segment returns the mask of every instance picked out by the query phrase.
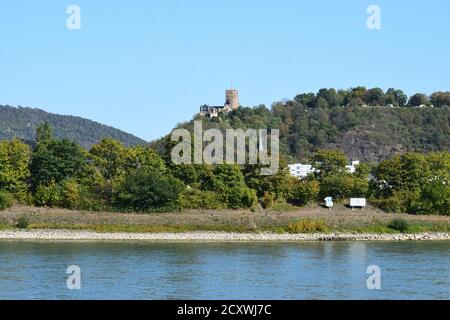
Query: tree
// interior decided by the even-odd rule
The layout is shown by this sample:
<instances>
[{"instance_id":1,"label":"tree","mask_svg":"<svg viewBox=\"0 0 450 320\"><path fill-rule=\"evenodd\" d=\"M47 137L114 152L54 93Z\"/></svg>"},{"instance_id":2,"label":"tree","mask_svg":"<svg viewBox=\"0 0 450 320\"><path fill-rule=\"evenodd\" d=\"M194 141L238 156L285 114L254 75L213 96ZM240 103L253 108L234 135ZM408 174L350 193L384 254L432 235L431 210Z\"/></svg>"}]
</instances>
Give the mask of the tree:
<instances>
[{"instance_id":1,"label":"tree","mask_svg":"<svg viewBox=\"0 0 450 320\"><path fill-rule=\"evenodd\" d=\"M388 160L383 161L375 170L375 176L379 184L379 192L383 193L386 195L391 195L396 190L405 190L413 192L420 190L420 187L426 183L430 175L429 167L426 158L423 154L411 152L396 156Z\"/></svg>"},{"instance_id":2,"label":"tree","mask_svg":"<svg viewBox=\"0 0 450 320\"><path fill-rule=\"evenodd\" d=\"M408 105L412 106L416 106L427 105L429 102L427 95L421 93L417 93L410 97L410 98L408 102Z\"/></svg>"},{"instance_id":3,"label":"tree","mask_svg":"<svg viewBox=\"0 0 450 320\"><path fill-rule=\"evenodd\" d=\"M105 179L110 180L119 176L125 173L125 168L127 160L127 152L125 147L119 141L108 138L104 138L100 143L93 145L90 151L91 157L92 155L94 165L98 168L100 172Z\"/></svg>"},{"instance_id":4,"label":"tree","mask_svg":"<svg viewBox=\"0 0 450 320\"><path fill-rule=\"evenodd\" d=\"M126 159L125 163L124 170L130 171L137 170L143 170L148 172L159 173L165 173L167 170L163 159L152 149L148 147L140 146L137 146L126 149Z\"/></svg>"},{"instance_id":5,"label":"tree","mask_svg":"<svg viewBox=\"0 0 450 320\"><path fill-rule=\"evenodd\" d=\"M44 145L40 143L32 156L30 170L34 188L40 185L47 185L53 182L57 184L72 177L79 178L83 175L87 161L86 154L82 148L75 143L67 139L61 140L53 140L49 141Z\"/></svg>"},{"instance_id":6,"label":"tree","mask_svg":"<svg viewBox=\"0 0 450 320\"><path fill-rule=\"evenodd\" d=\"M13 194L17 199L22 200L26 198L28 191L28 180L30 176L29 164L31 157L31 151L28 145L24 144L18 138L11 141L0 141L0 190L4 190Z\"/></svg>"},{"instance_id":7,"label":"tree","mask_svg":"<svg viewBox=\"0 0 450 320\"><path fill-rule=\"evenodd\" d=\"M431 105L432 103L434 107L440 107L438 108L445 107L450 107L450 92L436 92L431 95L430 99Z\"/></svg>"},{"instance_id":8,"label":"tree","mask_svg":"<svg viewBox=\"0 0 450 320\"><path fill-rule=\"evenodd\" d=\"M164 175L151 173L145 170L137 170L127 175L124 181L120 186L114 200L115 205L123 209L144 212L153 212L174 211L179 210L179 206L178 199L180 194L184 189L182 182L170 175Z\"/></svg>"},{"instance_id":9,"label":"tree","mask_svg":"<svg viewBox=\"0 0 450 320\"><path fill-rule=\"evenodd\" d=\"M392 104L396 106L404 106L406 103L408 98L406 94L401 90L397 90L393 88L389 88L391 89L388 89L385 95L385 103L388 104Z\"/></svg>"},{"instance_id":10,"label":"tree","mask_svg":"<svg viewBox=\"0 0 450 320\"><path fill-rule=\"evenodd\" d=\"M368 179L355 177L350 174L344 173L346 174L335 174L329 175L323 178L320 184L320 199L329 196L333 197L337 201L342 201L351 197L365 197L369 188Z\"/></svg>"},{"instance_id":11,"label":"tree","mask_svg":"<svg viewBox=\"0 0 450 320\"><path fill-rule=\"evenodd\" d=\"M238 165L221 164L214 166L212 181L212 189L220 194L223 200L229 207L234 209L251 207L257 200L255 191L251 189L245 184L244 177Z\"/></svg>"},{"instance_id":12,"label":"tree","mask_svg":"<svg viewBox=\"0 0 450 320\"><path fill-rule=\"evenodd\" d=\"M326 102L326 105L323 101L322 104L331 107L337 106L339 105L338 94L335 89L331 89L320 89L317 94L317 99L323 98Z\"/></svg>"},{"instance_id":13,"label":"tree","mask_svg":"<svg viewBox=\"0 0 450 320\"><path fill-rule=\"evenodd\" d=\"M421 191L420 195L420 199L418 203L415 203L414 207L412 210L418 213L427 214L433 214L450 215L450 188L449 181L444 179L435 179L424 185Z\"/></svg>"},{"instance_id":14,"label":"tree","mask_svg":"<svg viewBox=\"0 0 450 320\"><path fill-rule=\"evenodd\" d=\"M342 151L335 149L329 150L319 150L312 159L316 162L316 167L319 171L318 177L322 177L326 175L338 173L345 171L345 166L348 162L346 155Z\"/></svg>"},{"instance_id":15,"label":"tree","mask_svg":"<svg viewBox=\"0 0 450 320\"><path fill-rule=\"evenodd\" d=\"M286 195L286 187L287 179L291 178L287 168L287 162L284 157L280 157L280 161L279 163L280 167L276 174L272 175L261 175L261 164L252 165L248 164L243 166L242 171L244 175L245 184L250 188L255 190L259 198L263 197L266 191L268 192L277 198L284 198Z\"/></svg>"},{"instance_id":16,"label":"tree","mask_svg":"<svg viewBox=\"0 0 450 320\"><path fill-rule=\"evenodd\" d=\"M36 136L36 140L38 144L46 144L50 142L54 139L53 134L53 129L48 122L44 122L37 127Z\"/></svg>"},{"instance_id":17,"label":"tree","mask_svg":"<svg viewBox=\"0 0 450 320\"><path fill-rule=\"evenodd\" d=\"M359 106L365 103L364 99L366 94L367 89L362 86L358 86L360 87L353 88L349 90L349 94L348 94L346 103L345 104L349 106Z\"/></svg>"},{"instance_id":18,"label":"tree","mask_svg":"<svg viewBox=\"0 0 450 320\"><path fill-rule=\"evenodd\" d=\"M378 88L372 88L374 89L367 90L365 93L364 97L364 101L369 105L375 106L378 105L382 105L384 102L384 93L382 89Z\"/></svg>"},{"instance_id":19,"label":"tree","mask_svg":"<svg viewBox=\"0 0 450 320\"><path fill-rule=\"evenodd\" d=\"M296 180L291 187L292 189L288 196L288 200L293 203L301 205L305 205L311 202L314 202L318 200L320 189L320 182L314 179L308 180L302 180L294 179Z\"/></svg>"}]
</instances>

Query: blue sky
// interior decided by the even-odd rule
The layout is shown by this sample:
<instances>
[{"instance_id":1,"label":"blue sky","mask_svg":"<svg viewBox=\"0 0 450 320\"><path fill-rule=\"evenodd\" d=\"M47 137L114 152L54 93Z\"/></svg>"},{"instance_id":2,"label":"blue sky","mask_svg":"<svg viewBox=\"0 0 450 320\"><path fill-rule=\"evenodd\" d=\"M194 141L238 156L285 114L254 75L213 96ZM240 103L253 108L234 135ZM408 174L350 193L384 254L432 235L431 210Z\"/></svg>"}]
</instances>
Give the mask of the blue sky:
<instances>
[{"instance_id":1,"label":"blue sky","mask_svg":"<svg viewBox=\"0 0 450 320\"><path fill-rule=\"evenodd\" d=\"M248 107L294 97L299 92L315 91L324 87L347 88L358 85L401 88L407 93L450 90L450 2L446 0L412 1L402 0L390 1L380 0L310 1L288 0L267 1L255 0L156 0L150 1L126 0L71 0L10 1L0 0L0 103L41 108L50 112L81 116L122 129L148 140L163 136L178 123L188 120L196 113L201 104L223 104L225 90L232 82L240 92L240 103ZM81 30L68 30L66 8L73 3L81 8ZM368 30L366 9L373 3L381 8L381 30Z\"/></svg>"}]
</instances>

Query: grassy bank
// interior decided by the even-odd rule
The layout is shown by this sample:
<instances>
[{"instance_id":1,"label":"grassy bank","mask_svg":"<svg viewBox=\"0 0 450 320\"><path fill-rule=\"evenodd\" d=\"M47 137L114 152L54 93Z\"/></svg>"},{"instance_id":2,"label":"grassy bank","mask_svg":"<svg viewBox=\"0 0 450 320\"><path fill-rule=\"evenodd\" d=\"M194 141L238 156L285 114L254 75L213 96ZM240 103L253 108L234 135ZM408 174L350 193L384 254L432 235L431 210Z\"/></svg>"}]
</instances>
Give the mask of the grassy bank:
<instances>
[{"instance_id":1,"label":"grassy bank","mask_svg":"<svg viewBox=\"0 0 450 320\"><path fill-rule=\"evenodd\" d=\"M193 211L170 213L138 214L130 213L75 211L53 208L41 208L21 206L17 206L0 212L0 230L15 229L41 230L48 229L86 230L100 232L159 233L167 232L176 233L202 231L213 231L247 233L269 232L282 233L317 233L347 232L380 234L399 233L450 232L450 216L423 216L404 214L390 214L371 207L363 210L353 210L343 207L339 207L330 211L319 207L313 207L287 211L265 210L254 212L249 210Z\"/></svg>"}]
</instances>

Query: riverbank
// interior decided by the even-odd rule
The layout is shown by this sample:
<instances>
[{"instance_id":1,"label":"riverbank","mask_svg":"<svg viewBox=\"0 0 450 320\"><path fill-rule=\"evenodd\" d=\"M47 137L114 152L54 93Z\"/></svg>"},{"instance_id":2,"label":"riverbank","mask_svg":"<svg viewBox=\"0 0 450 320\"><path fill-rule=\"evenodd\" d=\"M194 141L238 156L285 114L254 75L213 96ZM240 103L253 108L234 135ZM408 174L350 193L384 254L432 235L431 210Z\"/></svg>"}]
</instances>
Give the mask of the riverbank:
<instances>
[{"instance_id":1,"label":"riverbank","mask_svg":"<svg viewBox=\"0 0 450 320\"><path fill-rule=\"evenodd\" d=\"M156 233L132 233L118 232L108 233L88 231L72 230L2 230L0 233L0 240L51 240L55 241L70 240L87 240L92 241L121 240L126 241L130 240L155 241L217 241L221 242L236 241L312 241L427 241L450 240L450 233L436 232L409 234L404 233L388 234L360 233L322 233L300 234L289 234L285 233L281 234L268 232L256 233L216 232L204 232Z\"/></svg>"}]
</instances>

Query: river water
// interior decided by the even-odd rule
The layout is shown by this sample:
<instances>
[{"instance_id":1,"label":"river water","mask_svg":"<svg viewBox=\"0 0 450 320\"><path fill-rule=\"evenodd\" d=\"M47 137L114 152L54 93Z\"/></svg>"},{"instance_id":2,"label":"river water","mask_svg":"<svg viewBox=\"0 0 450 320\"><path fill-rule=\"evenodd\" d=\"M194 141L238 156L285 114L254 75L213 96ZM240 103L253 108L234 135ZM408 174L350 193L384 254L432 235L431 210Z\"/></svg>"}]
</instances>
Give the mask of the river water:
<instances>
[{"instance_id":1,"label":"river water","mask_svg":"<svg viewBox=\"0 0 450 320\"><path fill-rule=\"evenodd\" d=\"M359 242L231 243L95 242L4 241L0 241L0 299L446 299L450 298L450 242ZM368 266L371 272L379 267L380 289L369 289L367 283L369 278L369 287L374 288L376 273L367 273ZM72 274L66 274L67 268L72 265L78 266L80 271L80 281ZM71 284L80 283L81 289L68 290L67 280L71 275Z\"/></svg>"}]
</instances>

